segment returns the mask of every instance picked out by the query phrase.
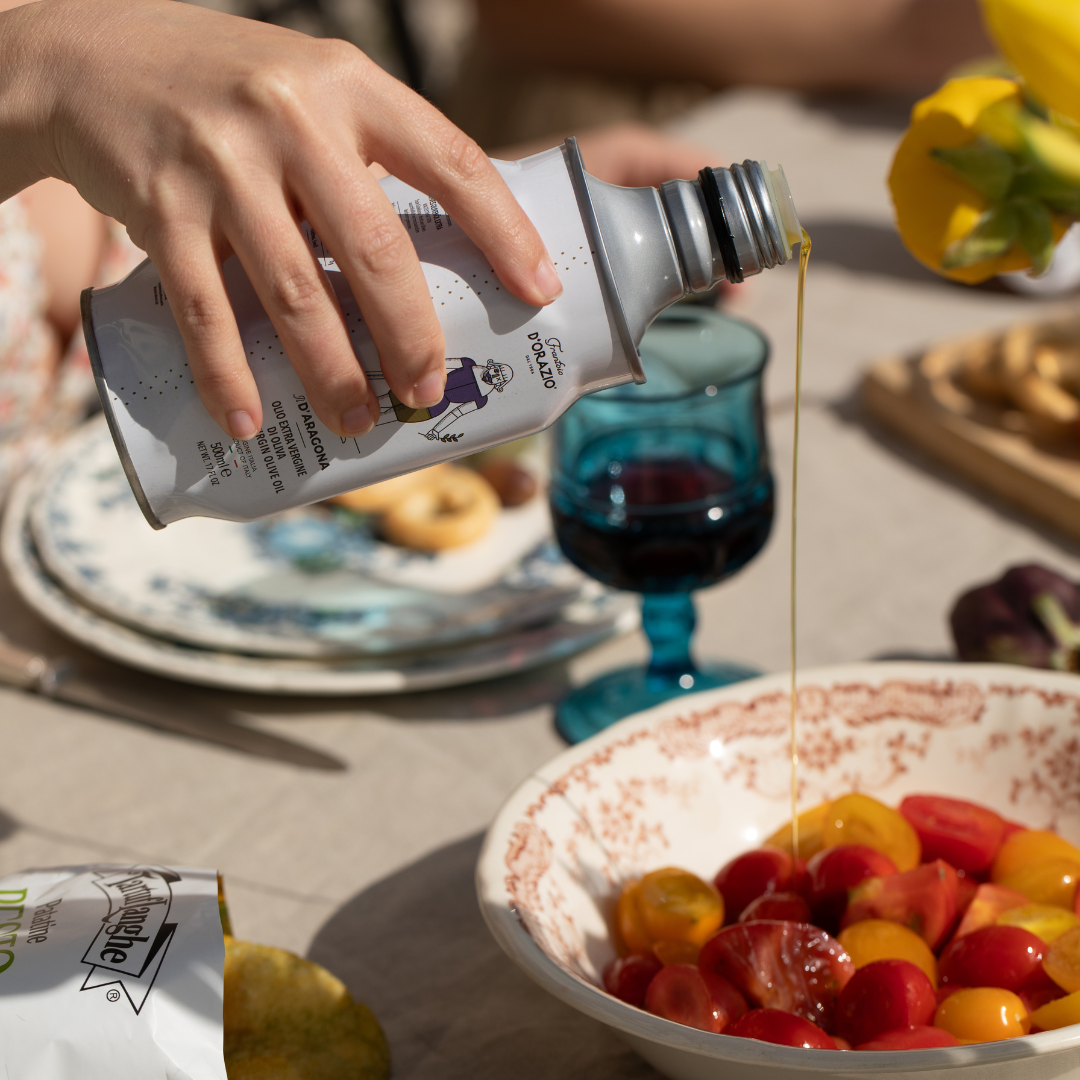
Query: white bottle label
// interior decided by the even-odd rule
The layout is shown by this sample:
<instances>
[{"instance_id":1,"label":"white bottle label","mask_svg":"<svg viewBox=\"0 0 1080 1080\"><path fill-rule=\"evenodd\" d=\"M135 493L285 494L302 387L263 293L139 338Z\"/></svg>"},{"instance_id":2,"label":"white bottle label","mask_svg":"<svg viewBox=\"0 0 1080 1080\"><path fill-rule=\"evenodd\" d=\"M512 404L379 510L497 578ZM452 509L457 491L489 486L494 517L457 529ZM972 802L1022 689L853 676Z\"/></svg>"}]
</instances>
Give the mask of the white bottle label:
<instances>
[{"instance_id":1,"label":"white bottle label","mask_svg":"<svg viewBox=\"0 0 1080 1080\"><path fill-rule=\"evenodd\" d=\"M92 345L103 402L134 485L142 488L144 511L162 525L191 515L250 520L530 434L552 423L580 394L631 379L629 366L606 307L593 252L581 217L561 147L519 162L495 163L546 243L565 290L548 308L533 308L508 293L481 252L435 201L392 177L380 182L413 238L446 339L447 389L443 400L431 409L411 410L395 398L382 377L375 348L348 284L315 234L305 229L337 293L355 352L380 400L381 418L373 431L357 439L342 439L329 430L315 414L263 308L235 255L224 264L225 281L264 408L263 429L250 441L231 440L213 420L197 396L180 337L157 271L148 261L118 285L91 293Z\"/></svg>"}]
</instances>

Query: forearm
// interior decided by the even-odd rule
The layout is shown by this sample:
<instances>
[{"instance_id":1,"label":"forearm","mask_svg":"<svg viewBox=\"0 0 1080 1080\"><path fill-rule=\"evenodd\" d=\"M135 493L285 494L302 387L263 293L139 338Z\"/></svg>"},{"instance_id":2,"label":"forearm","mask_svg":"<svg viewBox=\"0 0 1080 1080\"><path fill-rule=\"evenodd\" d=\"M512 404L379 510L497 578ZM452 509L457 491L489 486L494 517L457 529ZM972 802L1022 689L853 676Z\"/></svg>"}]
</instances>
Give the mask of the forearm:
<instances>
[{"instance_id":1,"label":"forearm","mask_svg":"<svg viewBox=\"0 0 1080 1080\"><path fill-rule=\"evenodd\" d=\"M5 200L44 177L57 174L56 163L50 147L50 120L54 95L50 77L49 41L55 38L55 17L48 0L3 11L6 4L0 0L0 201Z\"/></svg>"},{"instance_id":2,"label":"forearm","mask_svg":"<svg viewBox=\"0 0 1080 1080\"><path fill-rule=\"evenodd\" d=\"M526 0L479 0L481 32L504 56L544 55L545 63L621 76L699 81L715 87L750 84L812 89L921 86L938 80L952 65L993 50L983 33L975 0L757 0L664 0L550 0L542 6Z\"/></svg>"}]
</instances>

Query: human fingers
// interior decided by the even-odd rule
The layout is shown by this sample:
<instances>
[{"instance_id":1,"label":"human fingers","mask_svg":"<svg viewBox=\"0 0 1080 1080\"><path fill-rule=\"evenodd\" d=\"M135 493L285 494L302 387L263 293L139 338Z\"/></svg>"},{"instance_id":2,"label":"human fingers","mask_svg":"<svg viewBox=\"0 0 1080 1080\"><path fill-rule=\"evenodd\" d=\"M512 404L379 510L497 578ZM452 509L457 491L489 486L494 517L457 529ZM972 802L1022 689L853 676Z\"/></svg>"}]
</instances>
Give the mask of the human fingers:
<instances>
[{"instance_id":1,"label":"human fingers","mask_svg":"<svg viewBox=\"0 0 1080 1080\"><path fill-rule=\"evenodd\" d=\"M200 397L213 418L234 439L250 439L262 425L262 407L255 380L247 363L234 315L228 299L220 267L220 252L215 251L205 230L195 227L185 227L155 235L146 249L159 273L169 305L184 343L190 370Z\"/></svg>"},{"instance_id":2,"label":"human fingers","mask_svg":"<svg viewBox=\"0 0 1080 1080\"><path fill-rule=\"evenodd\" d=\"M289 359L304 385L310 404L322 421L339 436L353 437L366 433L374 424L367 381L352 348L340 307L328 280L278 191L249 192L243 202L237 202L227 235L278 335L281 350Z\"/></svg>"},{"instance_id":3,"label":"human fingers","mask_svg":"<svg viewBox=\"0 0 1080 1080\"><path fill-rule=\"evenodd\" d=\"M416 252L408 233L371 172L352 158L336 153L331 146L322 147L320 170L290 170L288 179L309 220L347 278L377 350L381 367L390 388L405 405L416 408L433 405L442 399L446 376L444 338ZM321 366L311 377L325 379L329 373Z\"/></svg>"},{"instance_id":4,"label":"human fingers","mask_svg":"<svg viewBox=\"0 0 1080 1080\"><path fill-rule=\"evenodd\" d=\"M363 133L365 155L376 158L397 177L436 199L486 255L500 280L517 297L533 306L545 306L561 294L562 286L543 241L490 160L472 139L446 119L438 110L400 84L391 80L378 88L384 108L367 118Z\"/></svg>"}]
</instances>

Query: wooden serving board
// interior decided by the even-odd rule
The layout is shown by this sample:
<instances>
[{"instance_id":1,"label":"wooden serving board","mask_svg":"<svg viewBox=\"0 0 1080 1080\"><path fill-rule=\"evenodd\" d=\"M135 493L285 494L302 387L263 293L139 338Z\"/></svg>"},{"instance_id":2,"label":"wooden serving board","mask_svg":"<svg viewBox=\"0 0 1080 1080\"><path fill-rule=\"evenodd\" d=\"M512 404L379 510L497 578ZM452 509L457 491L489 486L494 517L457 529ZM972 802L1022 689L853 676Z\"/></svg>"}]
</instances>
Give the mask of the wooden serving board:
<instances>
[{"instance_id":1,"label":"wooden serving board","mask_svg":"<svg viewBox=\"0 0 1080 1080\"><path fill-rule=\"evenodd\" d=\"M979 485L1080 540L1080 430L1072 438L1043 442L1026 415L1006 405L990 403L967 394L955 377L965 356L985 334L937 345L923 354L880 359L865 374L861 388L862 402L872 416ZM1080 341L1080 320L1075 315L1038 326L1060 339Z\"/></svg>"}]
</instances>

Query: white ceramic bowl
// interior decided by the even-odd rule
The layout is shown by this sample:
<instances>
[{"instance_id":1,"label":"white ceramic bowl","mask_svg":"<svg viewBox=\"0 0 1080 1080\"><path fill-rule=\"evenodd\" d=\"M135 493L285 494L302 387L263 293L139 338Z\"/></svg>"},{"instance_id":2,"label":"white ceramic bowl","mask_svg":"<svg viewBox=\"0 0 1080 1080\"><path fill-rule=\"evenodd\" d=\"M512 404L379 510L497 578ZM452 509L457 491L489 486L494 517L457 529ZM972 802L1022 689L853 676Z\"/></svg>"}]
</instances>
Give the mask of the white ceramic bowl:
<instances>
[{"instance_id":1,"label":"white ceramic bowl","mask_svg":"<svg viewBox=\"0 0 1080 1080\"><path fill-rule=\"evenodd\" d=\"M534 980L569 1005L613 1027L653 1066L677 1080L809 1080L810 1074L933 1078L992 1077L1027 1080L1080 1076L1080 1025L997 1043L914 1051L862 1053L797 1049L704 1032L676 1024L625 1004L599 989L602 968L614 955L606 920L622 880L664 865L679 865L710 879L731 856L755 845L789 818L788 695L784 677L768 677L680 699L622 722L557 757L508 798L488 834L476 871L483 916L500 945ZM909 792L937 793L973 799L1031 827L1056 827L1067 839L1080 842L1080 678L1003 666L888 663L819 669L799 676L801 809L858 788L894 806Z\"/></svg>"}]
</instances>

